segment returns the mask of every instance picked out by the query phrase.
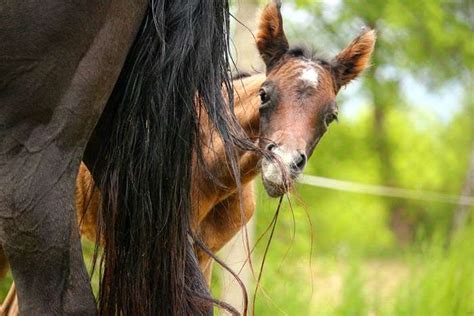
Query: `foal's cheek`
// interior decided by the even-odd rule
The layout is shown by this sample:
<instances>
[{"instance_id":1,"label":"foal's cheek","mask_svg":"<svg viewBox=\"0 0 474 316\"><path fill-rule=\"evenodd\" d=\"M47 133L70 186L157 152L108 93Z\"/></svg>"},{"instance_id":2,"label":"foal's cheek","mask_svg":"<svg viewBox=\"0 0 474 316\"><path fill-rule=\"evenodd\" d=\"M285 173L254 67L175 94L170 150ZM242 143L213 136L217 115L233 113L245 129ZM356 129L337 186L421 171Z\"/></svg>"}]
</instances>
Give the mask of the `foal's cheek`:
<instances>
[{"instance_id":1,"label":"foal's cheek","mask_svg":"<svg viewBox=\"0 0 474 316\"><path fill-rule=\"evenodd\" d=\"M260 128L259 126L260 134L260 143L261 145L265 145L270 141L269 138L272 132L270 129L271 129L270 123L270 119L269 115L263 115L261 113L260 122Z\"/></svg>"}]
</instances>

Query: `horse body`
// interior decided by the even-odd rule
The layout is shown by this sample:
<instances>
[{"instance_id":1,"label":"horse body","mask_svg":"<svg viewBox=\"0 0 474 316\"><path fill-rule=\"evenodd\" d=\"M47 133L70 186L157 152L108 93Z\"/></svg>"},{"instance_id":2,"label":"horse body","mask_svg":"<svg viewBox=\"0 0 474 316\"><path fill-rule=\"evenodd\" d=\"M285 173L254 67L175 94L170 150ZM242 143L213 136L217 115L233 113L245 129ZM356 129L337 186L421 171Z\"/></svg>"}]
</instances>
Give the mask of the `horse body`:
<instances>
[{"instance_id":1,"label":"horse body","mask_svg":"<svg viewBox=\"0 0 474 316\"><path fill-rule=\"evenodd\" d=\"M1 119L0 156L0 235L2 245L8 257L22 303L22 312L28 314L95 313L95 304L90 287L88 276L83 262L72 201L76 173L89 135L96 123L120 72L123 63L143 17L146 6L145 2L132 3L125 1L64 3L60 1L48 0L37 6L32 2L3 3L0 15L1 26L0 37L0 115Z\"/></svg>"},{"instance_id":2,"label":"horse body","mask_svg":"<svg viewBox=\"0 0 474 316\"><path fill-rule=\"evenodd\" d=\"M245 148L246 141L239 141L239 130L221 93L220 85L228 80L226 56L228 12L227 1L198 1L90 1L70 2L47 0L43 1L5 1L0 5L0 243L11 266L17 288L22 313L34 315L95 314L97 310L83 260L73 201L76 176L82 157L88 164L104 197L104 209L109 216L104 225L106 243L104 278L101 283L100 312L108 314L189 314L198 315L211 313L213 301L205 288L188 239L190 207L190 182L192 147L198 142L193 97L197 92L207 101L204 107L228 149L233 139ZM170 224L163 234L129 225L127 221L142 222L146 216L149 227ZM127 232L148 242L132 247L122 238ZM157 181L142 178L148 157ZM128 271L127 260L131 260L142 270ZM146 137L154 141L135 143L136 137ZM169 191L178 181L184 185L177 191ZM169 162L169 151L174 154L175 165ZM125 152L132 158L128 160L119 155ZM88 142L95 127L94 140ZM108 149L104 152L96 151L98 147ZM155 145L164 152L157 154ZM120 129L129 123L129 130Z\"/></svg>"},{"instance_id":3,"label":"horse body","mask_svg":"<svg viewBox=\"0 0 474 316\"><path fill-rule=\"evenodd\" d=\"M259 174L258 163L260 156L254 152L240 151L237 160L241 176L242 194L240 199L235 180L226 163L224 148L220 138L216 138L212 127L207 125L207 119L203 118L201 139L204 146L211 149L204 154L205 169L200 168L196 160L193 165L192 198L193 204L192 213L193 230L210 250L215 253L223 247L242 227L251 217L255 209L253 186L251 182ZM100 211L102 203L100 192L95 184L91 173L85 164L81 163L76 179L75 198L75 207L81 235L92 241L96 241L97 237L100 218ZM234 81L234 100L236 117L250 139L257 139L259 132L259 102L258 91L265 78L264 74L258 74L250 77ZM197 255L200 267L209 284L212 270L212 258L196 246ZM4 303L5 310L12 311L12 315L16 315L16 302L12 298L15 292L13 288L10 296L11 300ZM216 181L209 181L206 172L210 172L216 176ZM243 202L243 219L240 210L240 202L241 198ZM0 262L0 269L6 267L6 263Z\"/></svg>"},{"instance_id":4,"label":"horse body","mask_svg":"<svg viewBox=\"0 0 474 316\"><path fill-rule=\"evenodd\" d=\"M219 138L215 137L212 127L206 127L207 122L204 119L202 123L203 127L201 137L204 149L205 165L203 169L197 161L193 165L193 174L192 197L195 212L194 223L200 223L207 214L210 209L228 197L236 192L237 188L235 180L231 171L226 163L224 149ZM259 134L259 104L258 91L265 78L265 74L257 74L246 78L234 80L233 84L234 88L234 109L237 120L242 127L248 138L257 141ZM251 151L239 151L237 158L239 168L239 172L241 176L240 181L243 185L248 184L259 172L257 164L261 157L259 153ZM209 181L208 173L212 174L216 181Z\"/></svg>"}]
</instances>

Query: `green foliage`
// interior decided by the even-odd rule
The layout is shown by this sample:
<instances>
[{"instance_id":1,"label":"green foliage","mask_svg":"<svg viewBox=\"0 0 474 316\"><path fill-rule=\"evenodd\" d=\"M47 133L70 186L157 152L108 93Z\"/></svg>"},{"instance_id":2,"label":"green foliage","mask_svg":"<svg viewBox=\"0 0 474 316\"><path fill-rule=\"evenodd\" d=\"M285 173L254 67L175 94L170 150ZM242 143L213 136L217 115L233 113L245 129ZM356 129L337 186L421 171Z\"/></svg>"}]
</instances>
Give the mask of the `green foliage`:
<instances>
[{"instance_id":1,"label":"green foliage","mask_svg":"<svg viewBox=\"0 0 474 316\"><path fill-rule=\"evenodd\" d=\"M474 46L471 42L474 29L472 18L473 9L472 4L468 0L448 1L443 0L423 1L393 0L378 1L368 0L342 0L330 18L326 17L327 5L321 1L295 0L296 6L313 14L317 20L313 22L318 25L318 42L328 31L331 40L340 46L342 42L341 37L347 38L353 35L357 26L367 25L376 29L379 35L376 51L377 57L377 66L388 64L396 66L400 70L408 70L413 75L417 75L422 79L433 84L439 85L448 80L462 78L467 80L474 68ZM345 26L350 26L349 31Z\"/></svg>"},{"instance_id":2,"label":"green foliage","mask_svg":"<svg viewBox=\"0 0 474 316\"><path fill-rule=\"evenodd\" d=\"M316 149L305 172L309 174L370 184L383 184L418 190L425 190L459 195L464 185L470 154L474 144L474 93L472 87L474 59L472 3L465 1L348 0L336 1L332 7L321 1L295 0L296 8L303 10L294 21L289 15L285 26L291 42L303 42L334 55L356 34L360 26L368 25L377 29L378 37L372 69L362 78L360 95L365 95L365 104L355 115L347 116L343 94L339 99L341 124L331 127ZM285 203L268 259L263 281L267 296L261 294L257 306L257 315L467 315L474 310L473 222L455 236L450 236L453 216L459 206L444 203L368 196L299 185L293 196L293 217L289 205ZM438 90L461 87L464 96L460 110L441 118L427 99L409 100L406 95L405 77L409 77L435 95ZM412 244L403 246L399 244L389 224L393 208L403 208L406 222L413 226L416 238ZM267 202L262 189L258 204L257 235L263 232L276 207L275 202ZM444 113L455 108L452 100L447 100ZM261 244L257 249L260 256L263 248Z\"/></svg>"}]
</instances>

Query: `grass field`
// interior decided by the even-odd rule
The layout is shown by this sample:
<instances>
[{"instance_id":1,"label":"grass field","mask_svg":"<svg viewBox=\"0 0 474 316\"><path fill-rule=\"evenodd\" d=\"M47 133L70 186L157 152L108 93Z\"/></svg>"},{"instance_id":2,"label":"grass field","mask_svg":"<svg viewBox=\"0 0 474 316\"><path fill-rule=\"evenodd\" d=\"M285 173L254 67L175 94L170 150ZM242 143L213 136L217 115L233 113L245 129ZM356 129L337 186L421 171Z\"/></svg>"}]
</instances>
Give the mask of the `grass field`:
<instances>
[{"instance_id":1,"label":"grass field","mask_svg":"<svg viewBox=\"0 0 474 316\"><path fill-rule=\"evenodd\" d=\"M295 240L293 245L286 243L282 245L277 235L269 254L262 282L262 289L257 298L256 315L404 315L447 315L472 315L474 311L474 230L472 223L455 235L448 246L448 241L440 235L428 241L422 241L403 251L376 256L350 253L341 251L337 253L314 253L310 264L309 254L304 247L298 247ZM85 260L89 265L94 247L90 242L84 241ZM11 282L11 275L1 283L0 294L3 300ZM96 276L92 282L95 291L98 287L98 280ZM225 289L216 289L217 293ZM256 259L262 254L260 250ZM285 226L284 221L279 229Z\"/></svg>"},{"instance_id":2,"label":"grass field","mask_svg":"<svg viewBox=\"0 0 474 316\"><path fill-rule=\"evenodd\" d=\"M310 265L308 256L300 256L294 251L287 255L279 250L277 245L269 252L262 283L262 289L259 293L256 308L256 315L401 315L438 315L442 316L461 315L472 315L474 311L474 230L472 225L456 235L448 248L445 238L436 238L398 253L386 254L380 256L315 254Z\"/></svg>"}]
</instances>

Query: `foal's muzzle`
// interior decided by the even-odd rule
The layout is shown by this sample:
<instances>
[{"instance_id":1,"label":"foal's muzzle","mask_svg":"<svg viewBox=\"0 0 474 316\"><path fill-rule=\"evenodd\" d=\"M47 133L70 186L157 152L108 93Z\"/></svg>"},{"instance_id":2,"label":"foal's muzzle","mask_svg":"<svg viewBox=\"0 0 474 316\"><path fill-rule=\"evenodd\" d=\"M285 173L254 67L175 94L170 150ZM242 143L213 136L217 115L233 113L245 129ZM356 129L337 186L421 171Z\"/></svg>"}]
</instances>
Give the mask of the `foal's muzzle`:
<instances>
[{"instance_id":1,"label":"foal's muzzle","mask_svg":"<svg viewBox=\"0 0 474 316\"><path fill-rule=\"evenodd\" d=\"M291 149L287 146L278 146L272 143L272 144L267 145L266 149L272 153L273 157L269 159L264 157L262 160L262 177L265 189L270 196L275 197L280 196L287 192L291 187L294 181L303 170L307 162L307 156L303 150Z\"/></svg>"}]
</instances>

